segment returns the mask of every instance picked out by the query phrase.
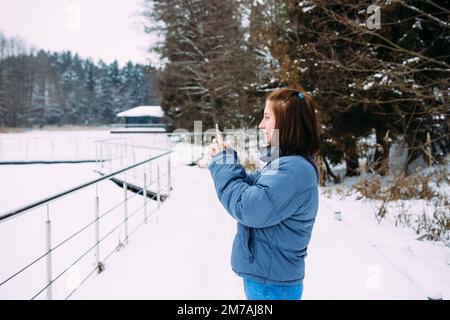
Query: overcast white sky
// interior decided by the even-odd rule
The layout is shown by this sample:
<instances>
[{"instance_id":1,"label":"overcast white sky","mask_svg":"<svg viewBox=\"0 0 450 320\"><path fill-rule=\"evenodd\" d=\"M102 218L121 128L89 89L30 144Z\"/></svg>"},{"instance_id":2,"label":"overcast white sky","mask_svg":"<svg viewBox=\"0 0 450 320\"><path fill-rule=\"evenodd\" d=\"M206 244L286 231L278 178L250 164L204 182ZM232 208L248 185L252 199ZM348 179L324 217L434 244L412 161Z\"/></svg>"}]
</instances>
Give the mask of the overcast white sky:
<instances>
[{"instance_id":1,"label":"overcast white sky","mask_svg":"<svg viewBox=\"0 0 450 320\"><path fill-rule=\"evenodd\" d=\"M145 63L150 61L157 64L157 58L150 55L147 51L154 41L149 35L144 34L143 29L140 25L141 18L136 15L141 8L142 0L0 0L0 30L9 37L17 35L24 39L30 47L54 51L70 50L79 53L83 58L90 57L96 61L101 59L109 63L116 59L123 65L129 60L134 62Z\"/></svg>"}]
</instances>

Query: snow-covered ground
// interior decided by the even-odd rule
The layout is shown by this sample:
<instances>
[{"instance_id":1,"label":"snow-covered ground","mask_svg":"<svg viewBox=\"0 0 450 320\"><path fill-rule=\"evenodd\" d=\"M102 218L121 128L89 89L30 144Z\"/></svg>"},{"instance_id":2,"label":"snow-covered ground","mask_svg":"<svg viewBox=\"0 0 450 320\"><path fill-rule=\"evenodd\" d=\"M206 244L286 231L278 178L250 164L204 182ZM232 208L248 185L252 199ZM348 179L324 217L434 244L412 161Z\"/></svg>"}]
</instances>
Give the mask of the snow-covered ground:
<instances>
[{"instance_id":1,"label":"snow-covered ground","mask_svg":"<svg viewBox=\"0 0 450 320\"><path fill-rule=\"evenodd\" d=\"M312 284L311 289L315 291L315 298L366 299L424 299L429 296L441 295L447 300L450 296L450 267L448 258L449 248L442 243L416 240L416 235L412 230L395 226L385 221L378 225L368 204L360 201L349 201L345 199L322 197L320 213L309 251L309 269L312 274L306 282ZM342 221L334 220L334 211L341 211ZM323 286L314 286L313 277L317 279L322 279ZM327 287L326 282L333 282L333 286Z\"/></svg>"},{"instance_id":2,"label":"snow-covered ground","mask_svg":"<svg viewBox=\"0 0 450 320\"><path fill-rule=\"evenodd\" d=\"M231 247L236 227L235 223L219 203L208 170L184 165L193 157L191 149L178 143L172 156L173 174L173 189L169 198L141 229L134 233L127 245L109 258L104 272L89 278L73 295L71 299L244 299L242 281L232 271L230 265ZM320 206L307 257L304 299L425 299L430 295L441 294L444 299L450 298L450 249L440 242L418 241L413 231L395 226L387 220L378 225L371 207L368 203L335 195L330 196L323 194L320 200ZM0 166L0 213L98 176L93 170L99 168L94 163L80 164ZM0 281L44 252L46 209L42 208L34 212L0 224ZM93 219L95 190L90 188L51 205L52 229L52 243L56 244ZM0 287L0 299L28 298L45 285L45 258L19 277ZM53 274L57 274L66 268L82 253L94 243L94 230L90 229L58 249L53 256L54 265ZM94 267L94 251L85 257L54 284L54 298L61 299L67 296ZM99 185L100 211L110 208L124 198L123 190L108 180ZM119 207L103 220L100 229L102 236L123 219L123 207ZM121 228L102 244L100 254L101 260L123 240L124 232ZM143 197L137 194L130 202L129 213L143 203ZM130 222L130 230L143 220L143 213L139 212L134 222ZM335 220L334 211L342 211L342 221ZM195 157L201 154L201 149L197 148ZM158 144L159 140L143 144ZM151 209L155 208L155 202L151 201ZM130 152L126 159L133 158ZM37 298L46 298L44 293Z\"/></svg>"},{"instance_id":3,"label":"snow-covered ground","mask_svg":"<svg viewBox=\"0 0 450 320\"><path fill-rule=\"evenodd\" d=\"M151 225L137 235L130 245L112 260L106 271L82 287L73 297L79 299L244 299L241 280L231 271L229 259L236 224L218 202L208 170L192 167L179 167L177 182L170 201L165 204L159 213L159 223ZM388 225L378 226L363 206L321 197L319 213L309 248L305 284L304 299L424 299L438 291L447 299L450 295L450 269L446 262L445 253L448 249L438 244L416 241L408 230L400 230ZM343 211L343 221L333 220L336 207Z\"/></svg>"}]
</instances>

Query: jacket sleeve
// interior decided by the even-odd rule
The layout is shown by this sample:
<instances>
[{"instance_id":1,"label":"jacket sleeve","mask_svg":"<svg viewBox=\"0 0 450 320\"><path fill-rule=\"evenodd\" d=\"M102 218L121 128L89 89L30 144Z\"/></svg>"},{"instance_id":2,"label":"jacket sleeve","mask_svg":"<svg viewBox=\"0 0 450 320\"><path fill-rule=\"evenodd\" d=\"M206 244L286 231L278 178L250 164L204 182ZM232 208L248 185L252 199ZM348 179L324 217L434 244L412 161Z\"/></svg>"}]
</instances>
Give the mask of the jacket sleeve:
<instances>
[{"instance_id":1,"label":"jacket sleeve","mask_svg":"<svg viewBox=\"0 0 450 320\"><path fill-rule=\"evenodd\" d=\"M213 158L209 167L214 183L218 197L222 204L231 216L242 224L250 227L259 228L268 227L278 224L293 214L298 207L309 197L309 192L305 192L301 195L297 195L297 183L296 178L289 169L285 162L281 162L275 174L265 176L262 172L257 182L253 184L249 183L253 179L247 175L244 168L239 164L239 160L235 151L228 149L217 155Z\"/></svg>"},{"instance_id":2,"label":"jacket sleeve","mask_svg":"<svg viewBox=\"0 0 450 320\"><path fill-rule=\"evenodd\" d=\"M248 174L247 175L245 179L245 182L249 184L249 185L253 185L260 174L260 172L259 170Z\"/></svg>"}]
</instances>

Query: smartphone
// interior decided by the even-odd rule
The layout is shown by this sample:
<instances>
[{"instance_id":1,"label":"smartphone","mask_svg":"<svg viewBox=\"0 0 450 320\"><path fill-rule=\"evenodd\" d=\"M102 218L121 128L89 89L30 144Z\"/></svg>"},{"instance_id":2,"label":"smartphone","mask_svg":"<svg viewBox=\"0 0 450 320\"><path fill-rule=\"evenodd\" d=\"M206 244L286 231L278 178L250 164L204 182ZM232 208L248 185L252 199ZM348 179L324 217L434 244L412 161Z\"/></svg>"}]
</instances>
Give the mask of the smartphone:
<instances>
[{"instance_id":1,"label":"smartphone","mask_svg":"<svg viewBox=\"0 0 450 320\"><path fill-rule=\"evenodd\" d=\"M220 148L221 152L223 149L222 147L224 143L222 134L221 134L219 130L218 123L215 124L216 132L216 139Z\"/></svg>"}]
</instances>

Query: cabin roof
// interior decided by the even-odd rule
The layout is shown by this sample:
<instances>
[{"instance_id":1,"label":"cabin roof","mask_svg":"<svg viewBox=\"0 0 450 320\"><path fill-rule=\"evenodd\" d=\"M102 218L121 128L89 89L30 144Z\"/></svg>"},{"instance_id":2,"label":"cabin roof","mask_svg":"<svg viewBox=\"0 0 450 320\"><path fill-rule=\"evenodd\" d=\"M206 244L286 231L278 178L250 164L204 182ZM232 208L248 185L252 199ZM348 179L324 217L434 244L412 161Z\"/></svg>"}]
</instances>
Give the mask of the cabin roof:
<instances>
[{"instance_id":1,"label":"cabin roof","mask_svg":"<svg viewBox=\"0 0 450 320\"><path fill-rule=\"evenodd\" d=\"M117 117L143 117L147 116L156 117L162 117L164 116L164 112L160 106L139 106L137 107L123 111L117 114Z\"/></svg>"}]
</instances>

